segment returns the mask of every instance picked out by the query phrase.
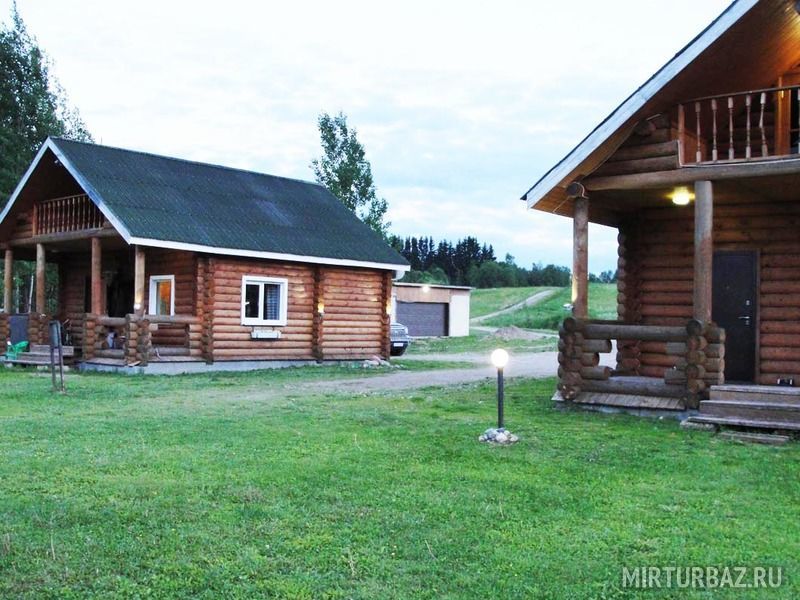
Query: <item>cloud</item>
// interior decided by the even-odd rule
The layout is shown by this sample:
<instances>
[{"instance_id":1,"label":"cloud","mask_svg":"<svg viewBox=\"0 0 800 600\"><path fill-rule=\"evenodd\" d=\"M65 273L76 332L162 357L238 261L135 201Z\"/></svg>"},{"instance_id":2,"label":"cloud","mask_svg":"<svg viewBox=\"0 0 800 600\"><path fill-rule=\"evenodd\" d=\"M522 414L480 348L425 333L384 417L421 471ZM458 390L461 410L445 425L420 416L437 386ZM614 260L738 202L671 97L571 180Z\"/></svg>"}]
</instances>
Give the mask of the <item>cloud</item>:
<instances>
[{"instance_id":1,"label":"cloud","mask_svg":"<svg viewBox=\"0 0 800 600\"><path fill-rule=\"evenodd\" d=\"M396 5L362 1L259 3L245 1L174 3L152 0L124 4L102 0L18 0L20 10L29 27L55 61L55 71L99 142L311 180L310 161L320 152L316 122L319 111L345 111L367 149L380 194L388 199L397 234L428 234L440 239L474 235L494 245L500 255L510 252L521 262L571 263L571 222L564 218L526 210L518 197L615 107L726 6L728 0L675 0L652 27L652 6L637 0L591 3L441 1L436 3L413 0ZM591 270L612 269L617 261L613 230L592 227L590 243ZM10 14L10 0L0 0L0 14Z\"/></svg>"}]
</instances>

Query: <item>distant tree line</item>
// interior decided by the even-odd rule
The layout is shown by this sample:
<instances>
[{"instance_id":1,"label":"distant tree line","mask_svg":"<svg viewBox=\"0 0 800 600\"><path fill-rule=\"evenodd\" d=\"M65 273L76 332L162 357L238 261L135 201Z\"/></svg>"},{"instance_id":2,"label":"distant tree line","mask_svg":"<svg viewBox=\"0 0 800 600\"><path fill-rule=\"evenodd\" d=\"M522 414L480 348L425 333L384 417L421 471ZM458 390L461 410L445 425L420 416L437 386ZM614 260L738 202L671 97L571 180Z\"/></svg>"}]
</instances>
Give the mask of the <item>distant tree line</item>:
<instances>
[{"instance_id":1,"label":"distant tree line","mask_svg":"<svg viewBox=\"0 0 800 600\"><path fill-rule=\"evenodd\" d=\"M480 288L542 286L564 287L570 284L571 273L569 268L552 264L544 266L540 263L532 264L529 269L517 265L513 256L507 253L503 261L498 261L492 246L478 241L475 237L469 236L454 243L447 241L436 242L432 237L400 237L392 234L389 238L390 244L409 261L411 268L402 281L407 282L434 283L471 286ZM608 283L616 281L616 272L604 271L598 275L590 274L590 281Z\"/></svg>"}]
</instances>

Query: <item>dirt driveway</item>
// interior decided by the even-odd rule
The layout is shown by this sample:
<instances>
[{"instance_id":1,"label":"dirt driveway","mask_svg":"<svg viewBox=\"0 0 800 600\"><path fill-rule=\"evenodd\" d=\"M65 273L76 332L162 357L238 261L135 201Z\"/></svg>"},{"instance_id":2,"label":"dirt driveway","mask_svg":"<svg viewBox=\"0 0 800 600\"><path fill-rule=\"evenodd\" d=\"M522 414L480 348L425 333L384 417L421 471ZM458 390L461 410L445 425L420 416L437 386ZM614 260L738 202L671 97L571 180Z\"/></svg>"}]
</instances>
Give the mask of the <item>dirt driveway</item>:
<instances>
[{"instance_id":1,"label":"dirt driveway","mask_svg":"<svg viewBox=\"0 0 800 600\"><path fill-rule=\"evenodd\" d=\"M486 353L454 353L446 354L414 355L414 359L425 360L463 362L474 362L474 367L417 371L398 370L384 375L344 380L312 382L302 385L318 391L365 393L392 391L400 391L430 387L446 386L478 382L496 378L496 369L487 363ZM522 377L537 378L556 377L558 364L557 359L558 352L513 353L505 371L506 378ZM613 354L601 354L601 364L613 365Z\"/></svg>"},{"instance_id":2,"label":"dirt driveway","mask_svg":"<svg viewBox=\"0 0 800 600\"><path fill-rule=\"evenodd\" d=\"M446 386L477 382L496 377L496 369L485 362L486 356L482 353L483 364L476 363L474 367L468 368L441 369L426 371L411 371L399 370L385 375L345 380L312 382L306 385L316 390L358 393L407 390L435 386ZM557 352L542 352L515 355L505 370L506 377L530 377L539 378L555 376L557 368ZM446 360L469 361L469 355L463 354L457 355L431 355L425 357L434 360Z\"/></svg>"}]
</instances>

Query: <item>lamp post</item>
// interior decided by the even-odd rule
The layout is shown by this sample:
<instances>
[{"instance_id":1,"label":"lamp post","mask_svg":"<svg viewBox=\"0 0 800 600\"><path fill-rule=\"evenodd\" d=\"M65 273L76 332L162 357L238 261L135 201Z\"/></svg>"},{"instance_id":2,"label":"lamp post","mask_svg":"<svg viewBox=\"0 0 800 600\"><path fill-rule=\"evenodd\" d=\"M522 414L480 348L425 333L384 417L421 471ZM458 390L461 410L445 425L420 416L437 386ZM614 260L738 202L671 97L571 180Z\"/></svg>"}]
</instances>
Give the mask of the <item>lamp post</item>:
<instances>
[{"instance_id":1,"label":"lamp post","mask_svg":"<svg viewBox=\"0 0 800 600\"><path fill-rule=\"evenodd\" d=\"M491 355L491 362L497 369L497 393L498 429L504 429L504 367L508 364L509 356L507 352L503 349L495 349Z\"/></svg>"}]
</instances>

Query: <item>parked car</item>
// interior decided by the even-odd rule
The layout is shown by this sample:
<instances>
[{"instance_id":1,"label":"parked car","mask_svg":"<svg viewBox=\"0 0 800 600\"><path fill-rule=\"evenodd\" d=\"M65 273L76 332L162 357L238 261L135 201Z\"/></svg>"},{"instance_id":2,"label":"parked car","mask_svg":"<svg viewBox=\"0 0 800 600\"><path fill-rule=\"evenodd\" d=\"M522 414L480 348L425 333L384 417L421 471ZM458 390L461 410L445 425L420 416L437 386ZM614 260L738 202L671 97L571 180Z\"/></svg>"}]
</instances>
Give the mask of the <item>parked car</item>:
<instances>
[{"instance_id":1,"label":"parked car","mask_svg":"<svg viewBox=\"0 0 800 600\"><path fill-rule=\"evenodd\" d=\"M406 326L399 323L391 323L391 336L390 334L391 345L390 352L392 356L400 356L406 351L411 341L408 333L408 329Z\"/></svg>"}]
</instances>

